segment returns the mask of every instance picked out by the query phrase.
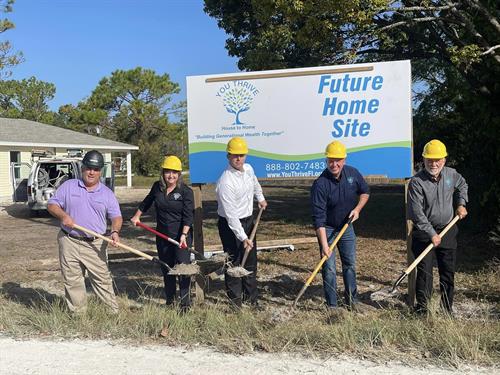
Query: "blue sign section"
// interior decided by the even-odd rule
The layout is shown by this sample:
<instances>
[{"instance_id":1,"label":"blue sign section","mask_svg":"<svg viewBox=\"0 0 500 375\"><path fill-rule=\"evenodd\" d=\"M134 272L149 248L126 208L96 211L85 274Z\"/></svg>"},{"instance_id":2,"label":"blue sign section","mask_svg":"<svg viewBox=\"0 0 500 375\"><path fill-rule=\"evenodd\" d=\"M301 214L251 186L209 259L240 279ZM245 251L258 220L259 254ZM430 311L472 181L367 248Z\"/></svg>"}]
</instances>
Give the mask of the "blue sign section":
<instances>
[{"instance_id":1,"label":"blue sign section","mask_svg":"<svg viewBox=\"0 0 500 375\"><path fill-rule=\"evenodd\" d=\"M215 183L217 180L228 165L227 155L225 152L205 151L207 152L192 153L189 155L190 175L190 179L191 183Z\"/></svg>"},{"instance_id":2,"label":"blue sign section","mask_svg":"<svg viewBox=\"0 0 500 375\"><path fill-rule=\"evenodd\" d=\"M346 163L357 168L364 175L384 175L390 178L399 178L412 177L411 164L407 161L411 160L411 149L406 147L388 147L365 150L349 153ZM258 178L299 178L319 176L326 167L325 158L295 161L285 161L259 157L248 155L246 162L252 165ZM191 173L190 178L192 183L215 183L228 164L226 153L218 151L208 151L190 154L190 167Z\"/></svg>"}]
</instances>

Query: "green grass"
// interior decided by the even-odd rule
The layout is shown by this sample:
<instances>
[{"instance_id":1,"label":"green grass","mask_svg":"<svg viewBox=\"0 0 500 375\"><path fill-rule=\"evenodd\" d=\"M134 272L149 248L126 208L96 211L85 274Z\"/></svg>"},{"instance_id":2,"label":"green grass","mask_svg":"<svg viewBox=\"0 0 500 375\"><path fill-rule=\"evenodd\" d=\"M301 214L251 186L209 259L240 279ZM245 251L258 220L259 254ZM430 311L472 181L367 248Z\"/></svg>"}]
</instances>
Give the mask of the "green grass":
<instances>
[{"instance_id":1,"label":"green grass","mask_svg":"<svg viewBox=\"0 0 500 375\"><path fill-rule=\"evenodd\" d=\"M409 361L422 358L435 363L456 366L465 361L492 366L500 360L500 327L498 322L486 319L473 321L453 320L434 313L425 318L417 318L407 311L381 310L366 316L347 313L341 321L330 323L326 311L315 311L282 309L277 320L276 311L256 312L244 309L240 314L228 312L226 305L207 305L198 307L181 316L175 309L168 309L150 301L137 308L123 308L130 301L120 297L120 314L112 315L95 299L91 298L87 312L80 315L70 315L61 297L50 303L42 301L38 306L27 307L0 296L0 323L3 333L16 336L39 335L57 337L75 337L93 339L115 339L131 341L135 343L198 344L212 346L224 352L245 353L256 351L277 352L290 351L317 356L348 353L376 360L403 359Z\"/></svg>"}]
</instances>

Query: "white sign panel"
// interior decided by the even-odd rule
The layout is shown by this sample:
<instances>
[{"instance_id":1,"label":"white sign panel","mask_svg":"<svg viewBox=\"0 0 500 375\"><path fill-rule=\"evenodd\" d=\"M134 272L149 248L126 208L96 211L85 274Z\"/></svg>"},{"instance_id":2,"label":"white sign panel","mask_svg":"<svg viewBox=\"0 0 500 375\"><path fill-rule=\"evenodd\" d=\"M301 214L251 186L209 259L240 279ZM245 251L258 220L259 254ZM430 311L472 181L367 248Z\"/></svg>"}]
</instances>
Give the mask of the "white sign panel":
<instances>
[{"instance_id":1,"label":"white sign panel","mask_svg":"<svg viewBox=\"0 0 500 375\"><path fill-rule=\"evenodd\" d=\"M226 144L232 137L239 136L246 140L250 150L246 161L251 164L259 178L294 178L318 176L326 168L324 151L328 143L334 140L342 141L348 149L347 164L357 167L363 175L385 175L391 178L409 177L412 173L411 80L411 69L409 60L379 63L282 70L209 76L187 76L188 123L190 168L190 178L193 183L208 183L215 182L227 165Z\"/></svg>"}]
</instances>

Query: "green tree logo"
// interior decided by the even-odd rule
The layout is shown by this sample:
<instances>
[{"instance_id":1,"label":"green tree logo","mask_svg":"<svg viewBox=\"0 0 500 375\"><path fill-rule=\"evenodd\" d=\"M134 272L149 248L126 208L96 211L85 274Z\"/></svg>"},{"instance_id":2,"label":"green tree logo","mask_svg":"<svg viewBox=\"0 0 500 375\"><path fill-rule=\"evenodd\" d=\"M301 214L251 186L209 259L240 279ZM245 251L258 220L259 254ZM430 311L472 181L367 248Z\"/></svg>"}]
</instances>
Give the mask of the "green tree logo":
<instances>
[{"instance_id":1,"label":"green tree logo","mask_svg":"<svg viewBox=\"0 0 500 375\"><path fill-rule=\"evenodd\" d=\"M253 99L252 93L247 87L239 86L235 86L227 91L223 94L223 103L227 111L235 115L235 121L232 125L237 125L244 124L240 121L239 117L241 113L250 110L250 105Z\"/></svg>"}]
</instances>

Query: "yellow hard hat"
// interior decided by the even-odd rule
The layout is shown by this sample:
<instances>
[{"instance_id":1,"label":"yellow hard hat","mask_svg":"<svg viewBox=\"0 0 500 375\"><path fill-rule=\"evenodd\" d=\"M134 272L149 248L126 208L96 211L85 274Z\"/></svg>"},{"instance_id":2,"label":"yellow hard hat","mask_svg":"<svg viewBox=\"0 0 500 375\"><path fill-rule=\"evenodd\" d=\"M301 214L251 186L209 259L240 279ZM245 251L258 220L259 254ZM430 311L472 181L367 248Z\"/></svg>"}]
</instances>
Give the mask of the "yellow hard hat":
<instances>
[{"instance_id":1,"label":"yellow hard hat","mask_svg":"<svg viewBox=\"0 0 500 375\"><path fill-rule=\"evenodd\" d=\"M422 155L424 158L431 159L441 159L447 156L446 146L440 141L436 139L432 139L434 140L429 141L424 147Z\"/></svg>"},{"instance_id":2,"label":"yellow hard hat","mask_svg":"<svg viewBox=\"0 0 500 375\"><path fill-rule=\"evenodd\" d=\"M168 156L164 158L161 168L166 169L177 171L182 171L182 164L180 159L176 156L171 155L173 156Z\"/></svg>"},{"instance_id":3,"label":"yellow hard hat","mask_svg":"<svg viewBox=\"0 0 500 375\"><path fill-rule=\"evenodd\" d=\"M246 141L242 138L238 137L234 137L228 142L226 150L228 154L233 154L237 155L248 154L248 147Z\"/></svg>"},{"instance_id":4,"label":"yellow hard hat","mask_svg":"<svg viewBox=\"0 0 500 375\"><path fill-rule=\"evenodd\" d=\"M341 159L346 158L347 154L345 145L339 141L334 141L327 145L325 152L326 157L329 158L336 158Z\"/></svg>"}]
</instances>

